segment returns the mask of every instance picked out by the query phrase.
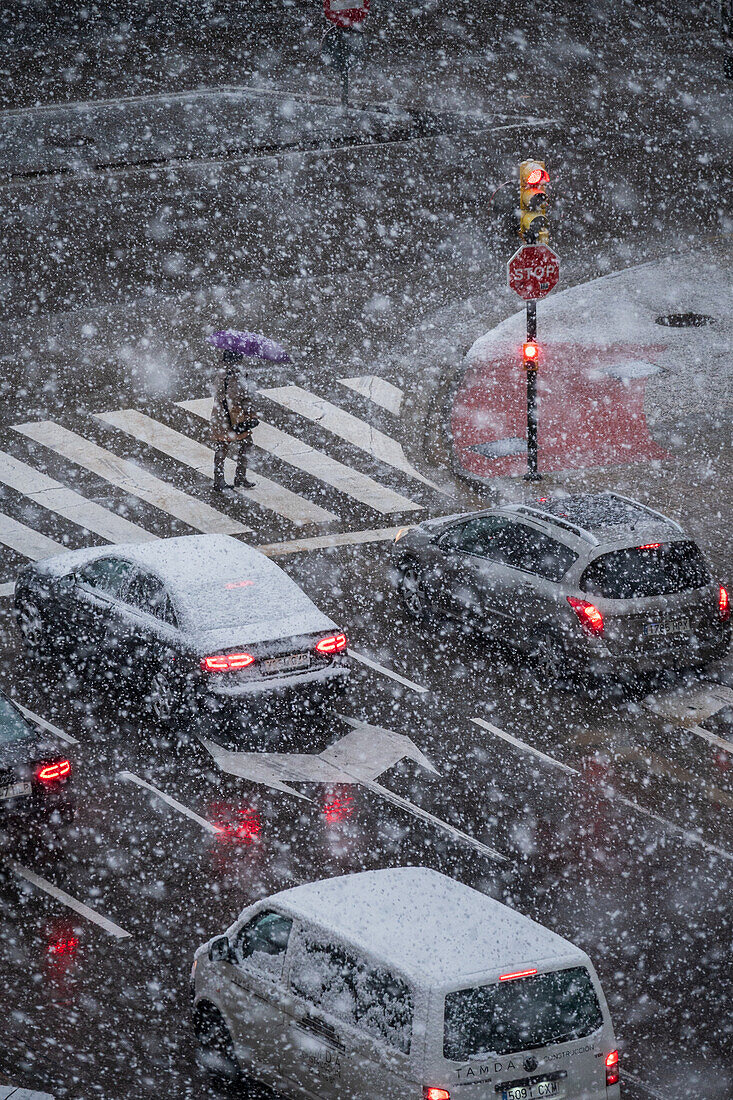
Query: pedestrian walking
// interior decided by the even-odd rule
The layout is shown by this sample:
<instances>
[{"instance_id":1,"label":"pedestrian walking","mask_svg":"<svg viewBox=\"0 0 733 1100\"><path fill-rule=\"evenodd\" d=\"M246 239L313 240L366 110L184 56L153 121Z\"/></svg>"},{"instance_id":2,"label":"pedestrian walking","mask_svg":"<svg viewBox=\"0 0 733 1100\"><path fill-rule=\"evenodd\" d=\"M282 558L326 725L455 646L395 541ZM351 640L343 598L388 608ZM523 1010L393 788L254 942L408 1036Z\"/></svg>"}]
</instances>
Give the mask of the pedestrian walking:
<instances>
[{"instance_id":1,"label":"pedestrian walking","mask_svg":"<svg viewBox=\"0 0 733 1100\"><path fill-rule=\"evenodd\" d=\"M238 450L234 481L234 487L253 489L256 483L247 477L248 457L253 445L252 432L259 422L256 414L254 385L248 376L248 366L252 358L279 363L292 361L282 347L263 335L246 332L222 331L208 336L208 343L222 351L221 366L216 382L210 422L214 445L214 489L221 492L226 489L225 462L229 449L235 446Z\"/></svg>"}]
</instances>

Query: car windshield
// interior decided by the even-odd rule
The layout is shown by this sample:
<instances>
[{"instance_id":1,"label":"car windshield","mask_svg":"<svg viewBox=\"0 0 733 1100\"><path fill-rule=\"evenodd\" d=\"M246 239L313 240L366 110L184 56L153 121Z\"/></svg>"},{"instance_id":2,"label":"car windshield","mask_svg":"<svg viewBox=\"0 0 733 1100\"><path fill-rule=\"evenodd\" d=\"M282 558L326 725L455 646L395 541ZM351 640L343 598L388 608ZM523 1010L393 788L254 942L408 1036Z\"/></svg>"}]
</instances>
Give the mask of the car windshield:
<instances>
[{"instance_id":1,"label":"car windshield","mask_svg":"<svg viewBox=\"0 0 733 1100\"><path fill-rule=\"evenodd\" d=\"M711 576L701 552L695 543L688 541L678 541L667 544L654 544L614 551L595 559L586 569L581 580L581 589L590 594L613 599L627 599L663 595L700 588L710 583Z\"/></svg>"},{"instance_id":2,"label":"car windshield","mask_svg":"<svg viewBox=\"0 0 733 1100\"><path fill-rule=\"evenodd\" d=\"M270 579L265 577L251 582L243 581L207 585L197 591L183 597L189 616L196 629L207 630L222 629L231 626L259 623L268 619L293 616L313 609L313 605L304 592L286 578L278 578L277 586L266 582Z\"/></svg>"},{"instance_id":3,"label":"car windshield","mask_svg":"<svg viewBox=\"0 0 733 1100\"><path fill-rule=\"evenodd\" d=\"M32 729L8 700L0 695L0 746L21 741L32 737L33 733Z\"/></svg>"},{"instance_id":4,"label":"car windshield","mask_svg":"<svg viewBox=\"0 0 733 1100\"><path fill-rule=\"evenodd\" d=\"M600 1006L587 969L582 966L549 973L461 990L447 995L445 1001L444 1042L444 1057L455 1062L486 1054L504 1055L564 1042L588 1036L602 1026L603 1020Z\"/></svg>"}]
</instances>

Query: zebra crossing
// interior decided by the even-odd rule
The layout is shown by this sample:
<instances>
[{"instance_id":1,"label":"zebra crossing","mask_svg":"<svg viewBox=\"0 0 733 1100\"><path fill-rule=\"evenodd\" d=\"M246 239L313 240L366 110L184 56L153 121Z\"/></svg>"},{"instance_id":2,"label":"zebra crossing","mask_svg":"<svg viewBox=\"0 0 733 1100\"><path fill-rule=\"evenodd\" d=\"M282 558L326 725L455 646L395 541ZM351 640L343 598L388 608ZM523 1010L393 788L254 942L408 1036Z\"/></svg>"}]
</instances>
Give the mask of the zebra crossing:
<instances>
[{"instance_id":1,"label":"zebra crossing","mask_svg":"<svg viewBox=\"0 0 733 1100\"><path fill-rule=\"evenodd\" d=\"M34 560L85 545L145 541L188 532L239 534L271 551L288 541L300 546L338 545L349 531L358 536L374 529L387 530L431 508L445 507L439 488L410 463L397 437L372 426L363 411L366 400L396 417L401 406L402 392L387 380L371 375L338 380L345 398L341 405L295 384L260 387L261 422L253 433L252 465L255 490L230 489L224 494L213 494L213 451L207 437L212 398L195 398L62 414L57 419L27 420L10 424L0 439L0 545L4 550L0 581L0 595L10 593L13 576L25 559ZM351 393L358 395L360 417L343 405ZM233 480L234 462L227 459L227 478Z\"/></svg>"}]
</instances>

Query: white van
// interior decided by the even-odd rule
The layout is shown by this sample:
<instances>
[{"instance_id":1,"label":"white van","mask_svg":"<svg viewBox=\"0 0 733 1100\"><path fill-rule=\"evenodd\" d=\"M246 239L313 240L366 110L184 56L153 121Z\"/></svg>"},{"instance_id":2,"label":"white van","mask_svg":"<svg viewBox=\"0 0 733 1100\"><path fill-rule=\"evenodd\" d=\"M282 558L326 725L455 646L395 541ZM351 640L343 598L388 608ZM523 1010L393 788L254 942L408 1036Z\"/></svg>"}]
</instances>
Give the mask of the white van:
<instances>
[{"instance_id":1,"label":"white van","mask_svg":"<svg viewBox=\"0 0 733 1100\"><path fill-rule=\"evenodd\" d=\"M535 1100L550 1097L565 1100L620 1100L618 1055L606 1001L589 957L566 940L498 902L430 869L409 867L342 876L286 890L248 907L225 933L198 948L193 966L194 1026L204 1063L216 1072L260 1078L286 1095L346 1100Z\"/></svg>"}]
</instances>

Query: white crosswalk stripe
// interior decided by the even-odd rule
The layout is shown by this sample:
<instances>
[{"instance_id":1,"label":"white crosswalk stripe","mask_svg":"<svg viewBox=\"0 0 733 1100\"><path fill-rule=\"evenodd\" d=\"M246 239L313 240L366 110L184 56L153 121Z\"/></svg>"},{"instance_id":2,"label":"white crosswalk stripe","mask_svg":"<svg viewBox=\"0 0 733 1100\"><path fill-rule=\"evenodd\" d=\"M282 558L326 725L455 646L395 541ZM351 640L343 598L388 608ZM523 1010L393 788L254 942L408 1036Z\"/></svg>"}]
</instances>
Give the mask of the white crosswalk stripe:
<instances>
[{"instance_id":1,"label":"white crosswalk stripe","mask_svg":"<svg viewBox=\"0 0 733 1100\"><path fill-rule=\"evenodd\" d=\"M288 464L320 480L354 499L383 514L419 510L422 506L310 446L299 439L271 425L261 422L252 434L255 445ZM212 398L206 398L189 401L178 402L179 407L208 420L211 412Z\"/></svg>"},{"instance_id":2,"label":"white crosswalk stripe","mask_svg":"<svg viewBox=\"0 0 733 1100\"><path fill-rule=\"evenodd\" d=\"M304 417L382 462L435 489L439 488L415 468L404 453L402 446L397 440L373 427L368 423L336 405L297 386L287 386L263 389L258 391L268 398L300 416Z\"/></svg>"},{"instance_id":3,"label":"white crosswalk stripe","mask_svg":"<svg viewBox=\"0 0 733 1100\"><path fill-rule=\"evenodd\" d=\"M57 514L111 542L141 542L155 539L157 536L62 485L49 476L6 453L0 452L0 482L29 498L41 507Z\"/></svg>"},{"instance_id":4,"label":"white crosswalk stripe","mask_svg":"<svg viewBox=\"0 0 733 1100\"><path fill-rule=\"evenodd\" d=\"M207 478L213 479L213 452L211 448L134 409L121 409L96 415L99 419L129 434L174 459L196 470ZM246 491L246 499L262 507L275 512L295 524L332 522L338 518L334 513L294 493L257 472L255 489ZM233 461L227 459L226 474L230 481L233 479L235 466Z\"/></svg>"},{"instance_id":5,"label":"white crosswalk stripe","mask_svg":"<svg viewBox=\"0 0 733 1100\"><path fill-rule=\"evenodd\" d=\"M0 513L0 543L14 550L20 554L32 560L36 560L65 552L68 548L59 543L17 521L4 513Z\"/></svg>"},{"instance_id":6,"label":"white crosswalk stripe","mask_svg":"<svg viewBox=\"0 0 733 1100\"><path fill-rule=\"evenodd\" d=\"M338 379L339 383L373 402L396 416L399 416L404 392L398 387L375 374Z\"/></svg>"},{"instance_id":7,"label":"white crosswalk stripe","mask_svg":"<svg viewBox=\"0 0 733 1100\"><path fill-rule=\"evenodd\" d=\"M66 459L81 466L101 478L204 533L242 534L250 532L249 528L156 477L129 460L122 459L107 450L52 421L38 421L13 426L14 430L52 450Z\"/></svg>"}]
</instances>

